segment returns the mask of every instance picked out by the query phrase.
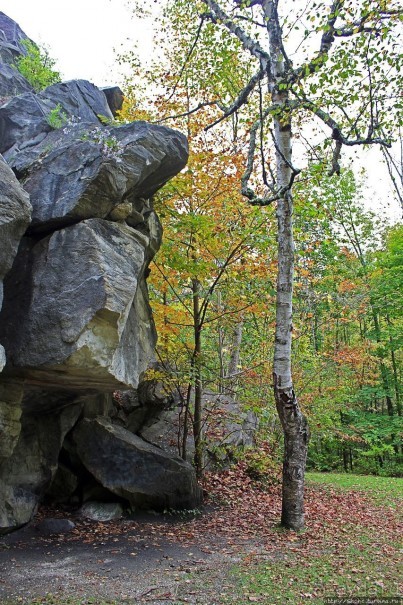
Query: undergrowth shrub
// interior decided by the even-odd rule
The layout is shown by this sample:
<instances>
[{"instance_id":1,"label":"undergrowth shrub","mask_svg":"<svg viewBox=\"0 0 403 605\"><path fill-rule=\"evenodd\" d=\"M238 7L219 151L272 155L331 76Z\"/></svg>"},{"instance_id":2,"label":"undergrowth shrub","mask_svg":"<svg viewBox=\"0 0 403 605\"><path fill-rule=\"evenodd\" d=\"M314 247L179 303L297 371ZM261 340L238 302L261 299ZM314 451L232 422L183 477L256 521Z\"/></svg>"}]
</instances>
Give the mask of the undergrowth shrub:
<instances>
[{"instance_id":1,"label":"undergrowth shrub","mask_svg":"<svg viewBox=\"0 0 403 605\"><path fill-rule=\"evenodd\" d=\"M282 467L278 453L269 441L264 441L252 448L244 450L240 460L244 467L246 474L255 482L263 486L275 485L281 482L281 471Z\"/></svg>"}]
</instances>

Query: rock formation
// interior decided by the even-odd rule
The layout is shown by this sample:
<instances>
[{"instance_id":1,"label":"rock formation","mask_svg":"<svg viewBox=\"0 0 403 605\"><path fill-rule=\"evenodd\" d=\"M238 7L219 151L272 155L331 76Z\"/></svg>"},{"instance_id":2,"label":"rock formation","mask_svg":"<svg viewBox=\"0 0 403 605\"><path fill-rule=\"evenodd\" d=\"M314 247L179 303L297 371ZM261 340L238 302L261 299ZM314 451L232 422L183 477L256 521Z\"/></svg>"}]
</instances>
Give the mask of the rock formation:
<instances>
[{"instance_id":1,"label":"rock formation","mask_svg":"<svg viewBox=\"0 0 403 605\"><path fill-rule=\"evenodd\" d=\"M97 492L106 500L116 498L129 507L177 508L197 506L201 495L191 466L123 427L111 395L114 390L136 389L152 361L156 337L146 286L147 268L161 241L162 229L152 203L152 195L185 166L188 152L186 138L174 130L141 122L117 126L111 122L123 95L115 87L104 92L83 80L52 85L37 95L13 66L13 58L25 50L20 41L26 36L12 20L0 13L0 152L0 350L0 533L28 523L46 492L60 498L82 500ZM147 415L147 404L143 406L143 416Z\"/></svg>"}]
</instances>

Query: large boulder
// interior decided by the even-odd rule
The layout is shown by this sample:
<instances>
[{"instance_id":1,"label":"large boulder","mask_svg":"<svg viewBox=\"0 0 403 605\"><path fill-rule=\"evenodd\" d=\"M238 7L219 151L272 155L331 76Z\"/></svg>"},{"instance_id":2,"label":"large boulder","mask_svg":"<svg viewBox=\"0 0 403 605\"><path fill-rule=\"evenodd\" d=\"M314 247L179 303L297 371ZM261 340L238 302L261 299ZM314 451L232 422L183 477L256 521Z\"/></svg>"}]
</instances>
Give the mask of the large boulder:
<instances>
[{"instance_id":1,"label":"large boulder","mask_svg":"<svg viewBox=\"0 0 403 605\"><path fill-rule=\"evenodd\" d=\"M3 279L10 269L18 249L22 237L29 224L31 216L31 207L28 194L22 189L12 171L0 155L0 278L0 311L3 303ZM3 447L10 447L4 445L14 441L16 428L19 424L19 412L11 410L9 398L5 401L0 398L0 435L3 442ZM6 363L6 355L3 345L0 343L0 374ZM2 448L0 444L0 458Z\"/></svg>"},{"instance_id":2,"label":"large boulder","mask_svg":"<svg viewBox=\"0 0 403 605\"><path fill-rule=\"evenodd\" d=\"M21 150L39 144L53 128L65 124L74 119L90 124L101 124L103 119L114 119L104 93L91 83L85 80L78 80L51 85L38 94L28 93L20 95L12 99L0 108L0 151L11 165L13 159Z\"/></svg>"},{"instance_id":3,"label":"large boulder","mask_svg":"<svg viewBox=\"0 0 403 605\"><path fill-rule=\"evenodd\" d=\"M15 66L16 58L26 53L26 49L24 45L24 40L29 40L27 36L16 23L2 12L0 10L0 105L12 96L32 91L32 87L29 83L18 71Z\"/></svg>"},{"instance_id":4,"label":"large boulder","mask_svg":"<svg viewBox=\"0 0 403 605\"><path fill-rule=\"evenodd\" d=\"M12 56L12 59L17 55L26 53L26 49L24 45L24 40L28 40L32 42L17 23L0 10L0 48L4 48L9 50ZM2 60L5 61L2 54L0 54Z\"/></svg>"},{"instance_id":5,"label":"large boulder","mask_svg":"<svg viewBox=\"0 0 403 605\"><path fill-rule=\"evenodd\" d=\"M13 67L5 63L0 63L0 106L11 97L32 91L32 87L26 79ZM1 52L1 45L0 50Z\"/></svg>"},{"instance_id":6,"label":"large boulder","mask_svg":"<svg viewBox=\"0 0 403 605\"><path fill-rule=\"evenodd\" d=\"M246 409L226 395L209 392L204 392L203 397L203 408L206 414L204 439L205 443L205 467L210 468L222 468L228 465L243 449L253 446L255 442L255 437L259 424L257 416L253 411ZM178 436L183 429L181 425L181 416L183 421L183 408L167 404L158 406L152 405L153 397L151 396L150 403L140 409L148 410L148 414L144 414L142 424L136 427L137 432L144 440L157 446L169 453L174 454L178 453ZM194 455L194 444L193 437L189 434L186 445L188 459L192 459Z\"/></svg>"},{"instance_id":7,"label":"large boulder","mask_svg":"<svg viewBox=\"0 0 403 605\"><path fill-rule=\"evenodd\" d=\"M111 111L114 116L117 116L118 112L122 109L124 99L124 95L120 87L116 86L111 86L109 87L105 87L101 89L104 93L107 99L108 104Z\"/></svg>"},{"instance_id":8,"label":"large boulder","mask_svg":"<svg viewBox=\"0 0 403 605\"><path fill-rule=\"evenodd\" d=\"M11 268L14 258L17 252L20 241L30 222L31 214L31 207L28 194L23 190L12 171L0 155L0 267L0 310L2 305L3 295L3 286L2 284L4 277Z\"/></svg>"},{"instance_id":9,"label":"large boulder","mask_svg":"<svg viewBox=\"0 0 403 605\"><path fill-rule=\"evenodd\" d=\"M118 424L144 423L150 402L139 392L140 416L134 408L116 410L111 395L117 389L135 389L154 360L155 332L146 283L150 263L161 242L162 228L153 206L152 196L186 165L188 153L186 137L166 127L138 122L117 127L112 118L124 100L118 87L102 91L86 80L59 83L36 94L13 66L15 57L26 52L22 40L26 37L17 24L0 12L0 154L0 212L0 534L27 523L46 494L56 500L73 502L101 497L109 501L117 496L133 505L157 508L193 508L201 499L193 468L180 459L154 447Z\"/></svg>"},{"instance_id":10,"label":"large boulder","mask_svg":"<svg viewBox=\"0 0 403 605\"><path fill-rule=\"evenodd\" d=\"M144 266L145 253L148 243L146 236L128 226L97 219L91 219L55 232L36 243L35 240L26 240L7 282L7 295L3 311L0 315L0 340L5 343L10 368L8 373L30 382L58 388L106 391L124 387L137 386L140 374L147 368L153 353L156 337L147 297L140 283Z\"/></svg>"},{"instance_id":11,"label":"large boulder","mask_svg":"<svg viewBox=\"0 0 403 605\"><path fill-rule=\"evenodd\" d=\"M30 521L37 508L40 501L46 490L51 483L58 466L58 457L66 433L74 426L81 411L81 405L75 404L55 413L42 415L34 414L25 416L20 435L11 456L0 464L0 534L20 527Z\"/></svg>"},{"instance_id":12,"label":"large boulder","mask_svg":"<svg viewBox=\"0 0 403 605\"><path fill-rule=\"evenodd\" d=\"M188 153L186 140L181 134L164 127L150 125L144 122L136 122L117 128L98 128L87 130L80 126L72 129L67 133L52 133L53 137L43 141L40 150L44 149L45 155L33 157L34 150L21 153L11 163L19 173L26 169L26 175L21 178L24 189L30 194L33 211L31 232L53 229L88 218L109 218L113 220L124 220L133 226L141 225L152 210L147 200L168 180L182 169L186 164Z\"/></svg>"},{"instance_id":13,"label":"large boulder","mask_svg":"<svg viewBox=\"0 0 403 605\"><path fill-rule=\"evenodd\" d=\"M194 508L201 503L201 491L198 486L192 466L178 457L171 456L159 448L147 443L122 427L116 426L105 418L83 419L74 429L73 438L76 444L77 452L88 471L107 489L128 501L132 507L151 508L156 510Z\"/></svg>"},{"instance_id":14,"label":"large boulder","mask_svg":"<svg viewBox=\"0 0 403 605\"><path fill-rule=\"evenodd\" d=\"M10 381L2 381L0 384L0 463L4 461L12 455L20 434L21 428L21 424L23 389L21 384Z\"/></svg>"}]
</instances>

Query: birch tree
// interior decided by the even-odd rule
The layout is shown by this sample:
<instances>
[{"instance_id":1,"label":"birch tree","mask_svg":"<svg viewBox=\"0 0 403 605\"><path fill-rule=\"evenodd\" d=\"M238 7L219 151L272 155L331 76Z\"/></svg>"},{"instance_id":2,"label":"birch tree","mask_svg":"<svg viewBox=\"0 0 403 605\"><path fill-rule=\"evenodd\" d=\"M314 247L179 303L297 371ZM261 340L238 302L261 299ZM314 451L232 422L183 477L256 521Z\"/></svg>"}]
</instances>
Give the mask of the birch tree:
<instances>
[{"instance_id":1,"label":"birch tree","mask_svg":"<svg viewBox=\"0 0 403 605\"><path fill-rule=\"evenodd\" d=\"M228 99L214 92L213 85L208 97L189 105L189 115L206 106L217 109L217 117L206 129L210 129L228 118L239 120L245 110L248 117L239 129L249 133L249 149L241 185L242 192L250 204L257 206L276 205L278 254L276 321L273 367L273 388L277 411L284 431L283 498L281 523L286 527L298 530L304 526L304 479L309 429L293 386L291 361L292 341L294 254L293 215L293 184L302 174L291 154L293 133L306 142L307 156L297 160L303 166L312 157L318 160L328 157L330 174L339 174L344 148L357 148L375 144L389 149L395 129L402 124L402 59L400 37L403 10L397 0L328 0L321 2L310 0L202 0L167 0L167 5L178 14L198 13L199 20L183 28L183 35L192 38L175 81L179 81L192 66L192 60L204 29L209 30L211 64L205 51L205 68L211 75L224 38L233 39L249 58L252 75L244 79L237 94ZM257 109L254 119L250 121L251 107ZM169 93L170 100L175 93L176 83Z\"/></svg>"}]
</instances>

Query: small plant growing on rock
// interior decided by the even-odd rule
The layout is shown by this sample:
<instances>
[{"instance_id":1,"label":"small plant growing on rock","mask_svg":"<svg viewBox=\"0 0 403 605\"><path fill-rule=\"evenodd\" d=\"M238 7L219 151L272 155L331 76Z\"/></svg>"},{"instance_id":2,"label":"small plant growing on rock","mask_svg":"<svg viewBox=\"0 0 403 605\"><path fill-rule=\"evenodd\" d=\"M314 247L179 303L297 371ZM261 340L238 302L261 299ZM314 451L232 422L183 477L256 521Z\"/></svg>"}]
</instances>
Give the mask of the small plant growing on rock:
<instances>
[{"instance_id":1,"label":"small plant growing on rock","mask_svg":"<svg viewBox=\"0 0 403 605\"><path fill-rule=\"evenodd\" d=\"M47 49L39 47L27 39L22 41L26 54L22 55L17 58L15 67L25 78L29 82L36 92L38 92L51 85L61 81L60 73L53 69L56 61L51 58Z\"/></svg>"},{"instance_id":2,"label":"small plant growing on rock","mask_svg":"<svg viewBox=\"0 0 403 605\"><path fill-rule=\"evenodd\" d=\"M116 137L107 130L100 127L96 127L90 133L83 136L83 140L89 140L99 144L101 153L104 158L114 159L118 162L122 161L121 157L124 152L124 148L121 142Z\"/></svg>"},{"instance_id":3,"label":"small plant growing on rock","mask_svg":"<svg viewBox=\"0 0 403 605\"><path fill-rule=\"evenodd\" d=\"M46 118L48 124L54 129L60 129L68 123L68 119L67 115L63 110L62 106L59 102L55 108L50 111Z\"/></svg>"},{"instance_id":4,"label":"small plant growing on rock","mask_svg":"<svg viewBox=\"0 0 403 605\"><path fill-rule=\"evenodd\" d=\"M67 119L65 125L64 123L63 133L67 135L68 134L76 127L79 126L82 117L72 116Z\"/></svg>"}]
</instances>

